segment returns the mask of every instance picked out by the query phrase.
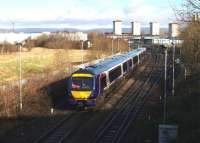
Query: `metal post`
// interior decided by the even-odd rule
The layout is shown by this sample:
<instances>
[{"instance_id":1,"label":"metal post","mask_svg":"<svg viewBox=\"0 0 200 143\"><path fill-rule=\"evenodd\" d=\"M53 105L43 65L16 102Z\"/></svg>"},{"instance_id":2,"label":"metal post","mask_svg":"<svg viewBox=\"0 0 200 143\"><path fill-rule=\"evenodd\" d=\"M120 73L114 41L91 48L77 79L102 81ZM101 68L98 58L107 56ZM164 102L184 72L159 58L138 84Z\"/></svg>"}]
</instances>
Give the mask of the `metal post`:
<instances>
[{"instance_id":1,"label":"metal post","mask_svg":"<svg viewBox=\"0 0 200 143\"><path fill-rule=\"evenodd\" d=\"M12 32L15 33L15 22L11 22L12 24Z\"/></svg>"},{"instance_id":2,"label":"metal post","mask_svg":"<svg viewBox=\"0 0 200 143\"><path fill-rule=\"evenodd\" d=\"M167 100L166 102L167 98L167 92L166 94L167 90L166 87L167 89L167 48L165 51L165 77L164 81L165 79L164 86L164 114L163 123L167 122L166 121L166 104Z\"/></svg>"},{"instance_id":3,"label":"metal post","mask_svg":"<svg viewBox=\"0 0 200 143\"><path fill-rule=\"evenodd\" d=\"M112 52L112 56L113 54L113 37L112 40L112 50L111 48Z\"/></svg>"},{"instance_id":4,"label":"metal post","mask_svg":"<svg viewBox=\"0 0 200 143\"><path fill-rule=\"evenodd\" d=\"M172 96L174 96L174 88L175 84L174 75L175 67L174 69L175 56L175 44L173 42L173 75L172 88Z\"/></svg>"},{"instance_id":5,"label":"metal post","mask_svg":"<svg viewBox=\"0 0 200 143\"><path fill-rule=\"evenodd\" d=\"M139 39L139 43L140 47L142 47L141 40L142 39Z\"/></svg>"},{"instance_id":6,"label":"metal post","mask_svg":"<svg viewBox=\"0 0 200 143\"><path fill-rule=\"evenodd\" d=\"M130 44L129 43L130 43L128 38L128 50L129 52L130 50Z\"/></svg>"},{"instance_id":7,"label":"metal post","mask_svg":"<svg viewBox=\"0 0 200 143\"><path fill-rule=\"evenodd\" d=\"M22 57L21 59L22 46L23 45L19 44L20 52L19 56L20 58L20 65L19 69L20 75L20 81L19 82L20 86L19 84L20 88L20 98L19 96L20 100L20 111L21 111L23 107L22 100Z\"/></svg>"},{"instance_id":8,"label":"metal post","mask_svg":"<svg viewBox=\"0 0 200 143\"><path fill-rule=\"evenodd\" d=\"M83 40L81 40L81 49L82 55L81 53L82 57L82 65L83 63Z\"/></svg>"},{"instance_id":9,"label":"metal post","mask_svg":"<svg viewBox=\"0 0 200 143\"><path fill-rule=\"evenodd\" d=\"M119 51L119 37L117 40L118 43L117 44L118 53Z\"/></svg>"},{"instance_id":10,"label":"metal post","mask_svg":"<svg viewBox=\"0 0 200 143\"><path fill-rule=\"evenodd\" d=\"M187 69L185 67L185 70L184 75L186 81L187 75Z\"/></svg>"}]
</instances>

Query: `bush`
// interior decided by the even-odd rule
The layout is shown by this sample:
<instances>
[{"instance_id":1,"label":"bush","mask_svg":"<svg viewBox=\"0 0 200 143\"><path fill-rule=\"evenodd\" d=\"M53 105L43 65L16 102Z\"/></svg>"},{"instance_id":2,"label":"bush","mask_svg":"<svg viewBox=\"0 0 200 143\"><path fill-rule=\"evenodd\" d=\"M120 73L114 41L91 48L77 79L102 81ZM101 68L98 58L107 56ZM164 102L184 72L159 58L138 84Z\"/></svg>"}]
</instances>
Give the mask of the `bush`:
<instances>
[{"instance_id":1,"label":"bush","mask_svg":"<svg viewBox=\"0 0 200 143\"><path fill-rule=\"evenodd\" d=\"M195 143L199 142L198 138L200 134L200 97L197 95L192 95L190 96L182 96L170 97L168 101L168 118L170 122L178 124L179 128L179 136L175 142L178 143Z\"/></svg>"},{"instance_id":2,"label":"bush","mask_svg":"<svg viewBox=\"0 0 200 143\"><path fill-rule=\"evenodd\" d=\"M2 54L16 52L20 49L16 46L16 45L8 43L9 42L5 42L2 44L0 44L0 53Z\"/></svg>"},{"instance_id":3,"label":"bush","mask_svg":"<svg viewBox=\"0 0 200 143\"><path fill-rule=\"evenodd\" d=\"M93 46L92 47L91 49L94 53L95 59L97 59L101 58L102 55L107 55L107 56L112 54L113 51L113 55L115 53L121 52L125 52L129 50L128 46L128 42L123 39L113 39L105 37L103 33L92 32L94 33L89 33L88 38L91 42ZM113 42L113 45L112 44ZM113 50L112 48L113 47Z\"/></svg>"},{"instance_id":4,"label":"bush","mask_svg":"<svg viewBox=\"0 0 200 143\"><path fill-rule=\"evenodd\" d=\"M26 42L25 47L29 48L32 47L43 47L53 49L69 49L77 45L77 42L71 41L69 40L64 36L58 33L52 33L54 34L46 35L44 34L40 36L35 39L31 40L32 39L27 39Z\"/></svg>"}]
</instances>

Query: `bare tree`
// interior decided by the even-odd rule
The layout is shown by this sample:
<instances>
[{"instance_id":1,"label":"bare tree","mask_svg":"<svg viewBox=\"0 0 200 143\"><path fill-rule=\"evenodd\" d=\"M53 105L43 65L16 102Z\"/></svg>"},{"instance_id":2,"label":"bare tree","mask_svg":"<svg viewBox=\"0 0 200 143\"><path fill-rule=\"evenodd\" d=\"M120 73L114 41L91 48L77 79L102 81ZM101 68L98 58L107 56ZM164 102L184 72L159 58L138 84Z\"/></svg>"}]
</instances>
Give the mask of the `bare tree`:
<instances>
[{"instance_id":1,"label":"bare tree","mask_svg":"<svg viewBox=\"0 0 200 143\"><path fill-rule=\"evenodd\" d=\"M182 4L182 7L181 8L177 8L175 5L174 6L172 2L171 5L171 6L174 11L174 13L176 17L177 21L188 23L188 22L192 22L195 14L196 14L200 13L200 0L184 0Z\"/></svg>"},{"instance_id":2,"label":"bare tree","mask_svg":"<svg viewBox=\"0 0 200 143\"><path fill-rule=\"evenodd\" d=\"M200 0L187 0L190 5L191 5L194 10L200 10Z\"/></svg>"},{"instance_id":3,"label":"bare tree","mask_svg":"<svg viewBox=\"0 0 200 143\"><path fill-rule=\"evenodd\" d=\"M103 57L101 56L107 56L112 55L112 51L113 53L124 52L125 52L129 50L128 46L128 42L126 40L122 39L114 39L106 37L103 33L95 32L91 33L89 33L89 36L88 36L91 41L93 45L93 47L91 49L92 52L95 57L93 58L98 59Z\"/></svg>"},{"instance_id":4,"label":"bare tree","mask_svg":"<svg viewBox=\"0 0 200 143\"><path fill-rule=\"evenodd\" d=\"M184 2L184 6L182 10L176 10L180 13L177 13L180 21L184 26L183 30L182 31L181 37L184 41L183 42L182 51L184 59L184 62L188 70L189 69L192 75L200 72L200 14L200 0L185 0ZM198 17L194 19L194 15L195 17L197 13Z\"/></svg>"}]
</instances>

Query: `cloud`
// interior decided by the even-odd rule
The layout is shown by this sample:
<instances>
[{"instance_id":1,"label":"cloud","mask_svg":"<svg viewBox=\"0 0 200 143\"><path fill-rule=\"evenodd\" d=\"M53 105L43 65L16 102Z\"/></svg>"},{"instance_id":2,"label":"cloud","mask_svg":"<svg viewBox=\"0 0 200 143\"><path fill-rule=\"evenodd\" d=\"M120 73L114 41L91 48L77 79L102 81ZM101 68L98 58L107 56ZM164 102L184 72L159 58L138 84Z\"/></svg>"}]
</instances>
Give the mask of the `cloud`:
<instances>
[{"instance_id":1,"label":"cloud","mask_svg":"<svg viewBox=\"0 0 200 143\"><path fill-rule=\"evenodd\" d=\"M165 25L172 18L173 20L173 13L171 9L167 6L163 6L152 4L145 0L125 0L123 4L121 0L86 0L82 1L78 0L74 1L68 0L61 0L60 3L63 2L63 3L58 5L52 6L32 8L30 6L17 12L13 16L13 12L7 13L0 12L0 25L6 26L6 21L15 21L16 25L20 27L26 26L36 26L34 27L43 26L51 27L60 26L65 26L80 27L84 28L91 27L88 25L100 27L106 26L104 27L112 27L112 21L117 18L123 19L123 26L129 26L131 21L140 21L143 25L147 25L151 21L156 21L161 22L161 25Z\"/></svg>"},{"instance_id":2,"label":"cloud","mask_svg":"<svg viewBox=\"0 0 200 143\"><path fill-rule=\"evenodd\" d=\"M139 1L135 3L134 2L128 7L124 8L124 10L123 10L126 16L125 20L137 21L141 22L143 25L147 25L148 23L152 21L156 21L161 23L161 25L167 25L170 20L174 20L174 17L172 9L166 5L156 5L147 3L143 0L144 1Z\"/></svg>"}]
</instances>

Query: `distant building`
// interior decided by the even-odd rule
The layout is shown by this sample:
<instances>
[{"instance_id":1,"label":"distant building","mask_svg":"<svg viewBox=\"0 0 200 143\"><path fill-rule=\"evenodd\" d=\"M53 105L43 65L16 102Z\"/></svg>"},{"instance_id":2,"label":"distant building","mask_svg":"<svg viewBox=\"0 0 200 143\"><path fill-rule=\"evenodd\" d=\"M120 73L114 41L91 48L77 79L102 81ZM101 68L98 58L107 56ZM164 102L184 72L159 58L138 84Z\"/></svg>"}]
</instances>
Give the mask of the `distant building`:
<instances>
[{"instance_id":1,"label":"distant building","mask_svg":"<svg viewBox=\"0 0 200 143\"><path fill-rule=\"evenodd\" d=\"M58 33L65 37L69 40L74 41L87 41L88 39L88 34L87 33L79 32L62 32Z\"/></svg>"},{"instance_id":2,"label":"distant building","mask_svg":"<svg viewBox=\"0 0 200 143\"><path fill-rule=\"evenodd\" d=\"M150 22L150 35L155 36L161 35L160 34L160 24L157 22Z\"/></svg>"},{"instance_id":3,"label":"distant building","mask_svg":"<svg viewBox=\"0 0 200 143\"><path fill-rule=\"evenodd\" d=\"M116 35L121 35L122 34L122 30L121 25L122 21L120 20L117 20L113 21L113 34Z\"/></svg>"},{"instance_id":4,"label":"distant building","mask_svg":"<svg viewBox=\"0 0 200 143\"><path fill-rule=\"evenodd\" d=\"M194 13L193 17L193 21L200 21L200 13Z\"/></svg>"},{"instance_id":5,"label":"distant building","mask_svg":"<svg viewBox=\"0 0 200 143\"><path fill-rule=\"evenodd\" d=\"M59 34L65 37L66 37L66 39L73 41L86 41L88 40L88 36L87 33L79 32L69 32L53 33L47 32L43 32L41 33L0 33L0 43L2 43L7 42L11 44L15 44L17 42L23 42L27 39L30 38L28 39L33 39L33 40L38 38L38 37L42 35L46 35L48 36L52 34Z\"/></svg>"},{"instance_id":6,"label":"distant building","mask_svg":"<svg viewBox=\"0 0 200 143\"><path fill-rule=\"evenodd\" d=\"M131 22L132 27L131 30L132 35L138 36L141 35L141 27L139 22Z\"/></svg>"},{"instance_id":7,"label":"distant building","mask_svg":"<svg viewBox=\"0 0 200 143\"><path fill-rule=\"evenodd\" d=\"M44 34L48 34L47 35L51 33L15 33L11 32L9 33L0 33L0 43L2 43L7 42L11 44L15 44L17 42L22 42L29 38L34 39L35 39L39 36Z\"/></svg>"},{"instance_id":8,"label":"distant building","mask_svg":"<svg viewBox=\"0 0 200 143\"><path fill-rule=\"evenodd\" d=\"M180 33L179 25L176 23L169 23L169 38L171 38L178 37Z\"/></svg>"}]
</instances>

